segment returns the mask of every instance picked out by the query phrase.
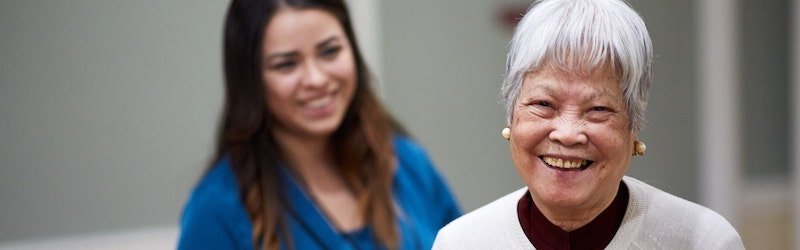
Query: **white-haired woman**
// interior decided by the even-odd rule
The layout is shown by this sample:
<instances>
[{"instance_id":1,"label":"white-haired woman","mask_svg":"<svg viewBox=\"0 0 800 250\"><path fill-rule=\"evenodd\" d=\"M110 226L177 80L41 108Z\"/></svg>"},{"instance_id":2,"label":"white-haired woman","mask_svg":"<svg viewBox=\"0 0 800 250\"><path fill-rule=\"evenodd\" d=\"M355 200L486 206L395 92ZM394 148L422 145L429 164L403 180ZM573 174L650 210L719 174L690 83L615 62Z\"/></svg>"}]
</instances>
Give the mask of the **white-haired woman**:
<instances>
[{"instance_id":1,"label":"white-haired woman","mask_svg":"<svg viewBox=\"0 0 800 250\"><path fill-rule=\"evenodd\" d=\"M631 7L621 0L541 0L534 3L517 27L511 43L502 95L506 107L508 127L502 133L509 142L509 150L515 166L527 186L457 219L439 231L433 249L738 249L744 248L741 239L733 227L720 215L706 208L662 191L625 174L633 155L644 155L645 145L637 140L638 133L644 126L648 93L651 82L652 50L651 41L643 20Z\"/></svg>"}]
</instances>

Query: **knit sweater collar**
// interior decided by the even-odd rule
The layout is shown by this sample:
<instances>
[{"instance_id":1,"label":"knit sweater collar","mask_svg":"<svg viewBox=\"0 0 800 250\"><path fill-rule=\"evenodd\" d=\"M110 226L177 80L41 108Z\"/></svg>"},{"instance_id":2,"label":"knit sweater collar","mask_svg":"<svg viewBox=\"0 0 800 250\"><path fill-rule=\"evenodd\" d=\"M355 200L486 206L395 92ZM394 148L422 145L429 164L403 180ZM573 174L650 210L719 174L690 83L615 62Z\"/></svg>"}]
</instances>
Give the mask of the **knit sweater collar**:
<instances>
[{"instance_id":1,"label":"knit sweater collar","mask_svg":"<svg viewBox=\"0 0 800 250\"><path fill-rule=\"evenodd\" d=\"M529 241L538 249L603 249L612 241L621 224L628 205L629 196L628 189L625 184L621 182L620 187L616 196L610 205L594 219L586 225L570 232L566 232L548 220L536 206L528 192L518 201L517 208L517 213L520 224Z\"/></svg>"}]
</instances>

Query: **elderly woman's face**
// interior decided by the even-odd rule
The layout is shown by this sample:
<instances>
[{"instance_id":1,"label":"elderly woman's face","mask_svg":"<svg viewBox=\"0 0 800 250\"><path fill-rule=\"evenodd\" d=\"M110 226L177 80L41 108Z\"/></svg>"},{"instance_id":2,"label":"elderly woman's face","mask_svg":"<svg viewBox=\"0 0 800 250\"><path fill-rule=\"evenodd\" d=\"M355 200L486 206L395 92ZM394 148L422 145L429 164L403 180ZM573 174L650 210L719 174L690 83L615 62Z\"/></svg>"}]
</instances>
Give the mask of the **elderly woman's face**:
<instances>
[{"instance_id":1,"label":"elderly woman's face","mask_svg":"<svg viewBox=\"0 0 800 250\"><path fill-rule=\"evenodd\" d=\"M515 165L528 187L537 206L553 209L587 210L602 209L615 197L619 183L626 170L633 152L634 135L629 132L629 117L619 82L605 72L597 71L589 77L577 77L544 67L545 69L530 73L526 76L520 93L514 105L511 128L510 151Z\"/></svg>"}]
</instances>

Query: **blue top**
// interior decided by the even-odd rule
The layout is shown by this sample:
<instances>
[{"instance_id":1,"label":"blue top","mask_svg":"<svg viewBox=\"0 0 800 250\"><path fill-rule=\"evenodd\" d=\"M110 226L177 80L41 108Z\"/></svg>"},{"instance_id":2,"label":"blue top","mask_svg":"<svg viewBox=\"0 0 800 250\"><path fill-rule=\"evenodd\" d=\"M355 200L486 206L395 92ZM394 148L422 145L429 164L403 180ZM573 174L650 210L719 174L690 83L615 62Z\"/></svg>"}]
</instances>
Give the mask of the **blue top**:
<instances>
[{"instance_id":1,"label":"blue top","mask_svg":"<svg viewBox=\"0 0 800 250\"><path fill-rule=\"evenodd\" d=\"M396 137L393 142L398 162L392 190L396 206L400 249L430 249L439 229L460 215L460 210L454 198L440 175L435 169L422 148L408 138ZM183 213L178 249L252 249L252 225L240 196L236 179L227 159L223 159L212 168L199 182L190 196ZM292 241L296 249L376 249L379 245L368 226L354 232L343 233L338 231L288 171L284 169L280 174L284 181L283 190L286 194L289 207L283 217L291 234ZM283 244L281 249L288 249Z\"/></svg>"}]
</instances>

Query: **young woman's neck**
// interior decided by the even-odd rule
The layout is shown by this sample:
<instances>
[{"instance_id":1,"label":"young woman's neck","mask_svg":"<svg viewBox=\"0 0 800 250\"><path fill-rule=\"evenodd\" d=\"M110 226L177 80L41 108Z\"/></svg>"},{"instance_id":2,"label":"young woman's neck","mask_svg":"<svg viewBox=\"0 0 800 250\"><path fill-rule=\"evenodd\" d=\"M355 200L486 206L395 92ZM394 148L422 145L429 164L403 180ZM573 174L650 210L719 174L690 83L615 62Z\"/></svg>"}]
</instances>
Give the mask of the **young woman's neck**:
<instances>
[{"instance_id":1,"label":"young woman's neck","mask_svg":"<svg viewBox=\"0 0 800 250\"><path fill-rule=\"evenodd\" d=\"M329 136L323 137L309 137L291 133L282 133L278 131L273 131L277 142L283 150L288 166L300 177L300 181L315 202L323 212L331 221L334 227L343 232L350 232L363 227L365 223L363 212L360 207L356 195L338 170L334 159L334 155Z\"/></svg>"},{"instance_id":2,"label":"young woman's neck","mask_svg":"<svg viewBox=\"0 0 800 250\"><path fill-rule=\"evenodd\" d=\"M329 136L306 136L286 131L275 130L274 134L276 141L280 146L287 161L291 168L303 175L316 168L323 167L329 167L334 163L332 149L329 142Z\"/></svg>"}]
</instances>

